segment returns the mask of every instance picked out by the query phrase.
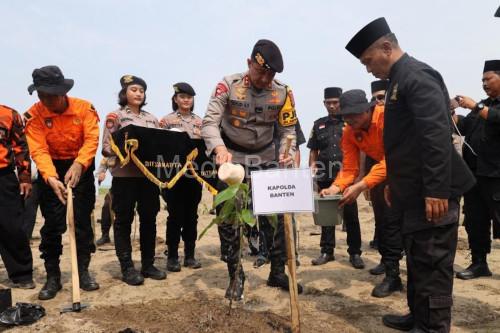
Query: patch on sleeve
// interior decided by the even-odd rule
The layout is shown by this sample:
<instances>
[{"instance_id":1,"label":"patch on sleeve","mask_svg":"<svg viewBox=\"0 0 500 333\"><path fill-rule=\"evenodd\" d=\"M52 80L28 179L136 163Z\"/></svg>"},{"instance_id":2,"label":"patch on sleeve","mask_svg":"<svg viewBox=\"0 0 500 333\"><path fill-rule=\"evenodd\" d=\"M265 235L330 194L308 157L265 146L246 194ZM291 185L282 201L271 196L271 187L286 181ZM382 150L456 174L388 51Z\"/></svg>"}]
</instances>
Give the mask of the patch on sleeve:
<instances>
[{"instance_id":1,"label":"patch on sleeve","mask_svg":"<svg viewBox=\"0 0 500 333\"><path fill-rule=\"evenodd\" d=\"M25 126L28 122L29 121L34 117L28 112L30 111L26 111L23 115L23 119Z\"/></svg>"},{"instance_id":2,"label":"patch on sleeve","mask_svg":"<svg viewBox=\"0 0 500 333\"><path fill-rule=\"evenodd\" d=\"M297 123L297 119L296 112L293 102L293 95L290 94L288 88L287 90L287 96L284 104L279 113L278 119L281 126L287 127L289 126L293 126Z\"/></svg>"},{"instance_id":3,"label":"patch on sleeve","mask_svg":"<svg viewBox=\"0 0 500 333\"><path fill-rule=\"evenodd\" d=\"M116 113L111 113L107 115L106 120L106 128L110 129L114 128L117 121L118 117Z\"/></svg>"},{"instance_id":4,"label":"patch on sleeve","mask_svg":"<svg viewBox=\"0 0 500 333\"><path fill-rule=\"evenodd\" d=\"M214 94L214 97L217 97L223 94L228 92L228 88L226 84L223 82L219 82L216 87Z\"/></svg>"}]
</instances>

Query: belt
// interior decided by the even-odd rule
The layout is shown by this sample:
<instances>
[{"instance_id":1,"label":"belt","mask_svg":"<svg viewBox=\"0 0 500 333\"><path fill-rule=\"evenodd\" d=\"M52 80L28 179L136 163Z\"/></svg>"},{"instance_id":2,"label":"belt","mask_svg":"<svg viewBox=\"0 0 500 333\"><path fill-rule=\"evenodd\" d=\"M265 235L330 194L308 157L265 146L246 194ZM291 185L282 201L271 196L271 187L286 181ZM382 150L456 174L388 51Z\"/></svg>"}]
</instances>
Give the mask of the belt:
<instances>
[{"instance_id":1,"label":"belt","mask_svg":"<svg viewBox=\"0 0 500 333\"><path fill-rule=\"evenodd\" d=\"M232 150L243 153L248 154L254 154L262 152L271 146L274 142L273 140L261 147L254 149L244 147L235 143L222 131L221 132L221 137L223 140L226 147Z\"/></svg>"}]
</instances>

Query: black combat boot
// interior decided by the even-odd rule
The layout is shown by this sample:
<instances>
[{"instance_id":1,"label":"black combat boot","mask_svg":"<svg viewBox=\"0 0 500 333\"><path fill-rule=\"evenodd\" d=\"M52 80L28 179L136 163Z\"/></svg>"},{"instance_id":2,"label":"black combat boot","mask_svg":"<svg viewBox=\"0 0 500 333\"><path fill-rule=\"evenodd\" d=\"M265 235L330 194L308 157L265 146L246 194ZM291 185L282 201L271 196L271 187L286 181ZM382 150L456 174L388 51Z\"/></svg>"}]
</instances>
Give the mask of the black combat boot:
<instances>
[{"instance_id":1,"label":"black combat boot","mask_svg":"<svg viewBox=\"0 0 500 333\"><path fill-rule=\"evenodd\" d=\"M108 232L106 235L103 231L101 238L100 238L96 241L96 245L99 246L101 246L105 244L111 243L111 240Z\"/></svg>"},{"instance_id":2,"label":"black combat boot","mask_svg":"<svg viewBox=\"0 0 500 333\"><path fill-rule=\"evenodd\" d=\"M330 261L334 261L335 259L334 255L332 252L331 254L325 253L321 253L319 257L315 259L314 259L310 262L314 265L323 265L329 262Z\"/></svg>"},{"instance_id":3,"label":"black combat boot","mask_svg":"<svg viewBox=\"0 0 500 333\"><path fill-rule=\"evenodd\" d=\"M143 284L144 280L143 276L134 268L133 262L129 253L125 254L122 254L119 258L122 274L122 281L130 285L136 286Z\"/></svg>"},{"instance_id":4,"label":"black combat boot","mask_svg":"<svg viewBox=\"0 0 500 333\"><path fill-rule=\"evenodd\" d=\"M376 266L375 267L370 269L369 272L370 274L375 275L381 275L385 273L385 266L383 262L381 260L380 263Z\"/></svg>"},{"instance_id":5,"label":"black combat boot","mask_svg":"<svg viewBox=\"0 0 500 333\"><path fill-rule=\"evenodd\" d=\"M383 324L388 327L398 330L403 331L410 331L414 326L414 320L413 316L410 312L409 314L401 316L402 315L384 315L382 318Z\"/></svg>"},{"instance_id":6,"label":"black combat boot","mask_svg":"<svg viewBox=\"0 0 500 333\"><path fill-rule=\"evenodd\" d=\"M481 255L472 253L472 264L464 270L456 274L456 277L463 280L468 280L477 278L482 277L493 276L489 268L486 260L487 256L486 254Z\"/></svg>"},{"instance_id":7,"label":"black combat boot","mask_svg":"<svg viewBox=\"0 0 500 333\"><path fill-rule=\"evenodd\" d=\"M244 289L245 275L242 266L239 272L238 277L236 277L237 265L239 264L232 264L228 263L227 265L230 279L229 285L225 293L225 298L231 299L231 294L234 301L241 301L243 298ZM234 292L233 290L234 287Z\"/></svg>"},{"instance_id":8,"label":"black combat boot","mask_svg":"<svg viewBox=\"0 0 500 333\"><path fill-rule=\"evenodd\" d=\"M157 269L154 265L154 255L152 256L144 254L141 259L142 268L141 269L141 273L144 278L150 278L156 280L162 280L166 279L166 273Z\"/></svg>"},{"instance_id":9,"label":"black combat boot","mask_svg":"<svg viewBox=\"0 0 500 333\"><path fill-rule=\"evenodd\" d=\"M184 255L185 253L184 261L184 265L185 267L189 267L193 269L198 269L202 267L201 263L196 259L195 258L195 242L185 242L184 247Z\"/></svg>"},{"instance_id":10,"label":"black combat boot","mask_svg":"<svg viewBox=\"0 0 500 333\"><path fill-rule=\"evenodd\" d=\"M179 261L178 254L178 247L179 246L175 245L168 244L168 253L167 264L166 269L171 272L180 272L181 270L181 265Z\"/></svg>"},{"instance_id":11,"label":"black combat boot","mask_svg":"<svg viewBox=\"0 0 500 333\"><path fill-rule=\"evenodd\" d=\"M384 279L381 283L374 287L372 291L372 296L374 297L381 298L386 297L390 295L396 291L402 291L403 287L399 274L399 268L397 263L385 263L386 275Z\"/></svg>"},{"instance_id":12,"label":"black combat boot","mask_svg":"<svg viewBox=\"0 0 500 333\"><path fill-rule=\"evenodd\" d=\"M270 274L267 281L267 285L271 287L277 287L287 291L289 291L289 284L288 277L285 273L285 266L283 262L276 260L271 260L271 269ZM298 294L301 294L303 290L302 286L299 284L297 284Z\"/></svg>"},{"instance_id":13,"label":"black combat boot","mask_svg":"<svg viewBox=\"0 0 500 333\"><path fill-rule=\"evenodd\" d=\"M99 289L99 284L95 280L89 273L88 269L90 261L90 254L78 256L78 264L79 280L80 288L86 291L91 291Z\"/></svg>"},{"instance_id":14,"label":"black combat boot","mask_svg":"<svg viewBox=\"0 0 500 333\"><path fill-rule=\"evenodd\" d=\"M47 300L51 299L55 297L58 291L62 289L61 280L61 274L59 266L59 260L54 261L45 261L44 265L46 270L47 276L46 282L40 291L38 297L39 300Z\"/></svg>"}]
</instances>

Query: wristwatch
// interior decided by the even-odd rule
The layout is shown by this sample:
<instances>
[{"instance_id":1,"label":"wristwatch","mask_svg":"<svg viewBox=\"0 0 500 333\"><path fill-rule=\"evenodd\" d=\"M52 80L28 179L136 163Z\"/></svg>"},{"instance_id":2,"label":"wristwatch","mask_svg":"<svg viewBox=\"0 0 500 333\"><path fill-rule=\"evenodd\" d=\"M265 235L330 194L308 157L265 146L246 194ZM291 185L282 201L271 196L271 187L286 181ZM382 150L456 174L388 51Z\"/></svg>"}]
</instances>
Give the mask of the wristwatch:
<instances>
[{"instance_id":1,"label":"wristwatch","mask_svg":"<svg viewBox=\"0 0 500 333\"><path fill-rule=\"evenodd\" d=\"M480 102L476 104L472 110L473 113L478 113L482 110L484 109L485 105L483 102Z\"/></svg>"}]
</instances>

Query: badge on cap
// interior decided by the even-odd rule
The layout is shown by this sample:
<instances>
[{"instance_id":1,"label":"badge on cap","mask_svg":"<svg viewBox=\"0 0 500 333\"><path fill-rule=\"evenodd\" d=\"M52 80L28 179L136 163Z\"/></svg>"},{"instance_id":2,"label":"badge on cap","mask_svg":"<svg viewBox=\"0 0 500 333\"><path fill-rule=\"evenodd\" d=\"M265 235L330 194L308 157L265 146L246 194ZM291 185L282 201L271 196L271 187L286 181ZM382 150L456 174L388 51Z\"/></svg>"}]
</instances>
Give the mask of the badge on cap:
<instances>
[{"instance_id":1,"label":"badge on cap","mask_svg":"<svg viewBox=\"0 0 500 333\"><path fill-rule=\"evenodd\" d=\"M265 62L265 61L261 54L259 53L261 52L257 52L255 56L255 59L260 66L264 66Z\"/></svg>"}]
</instances>

